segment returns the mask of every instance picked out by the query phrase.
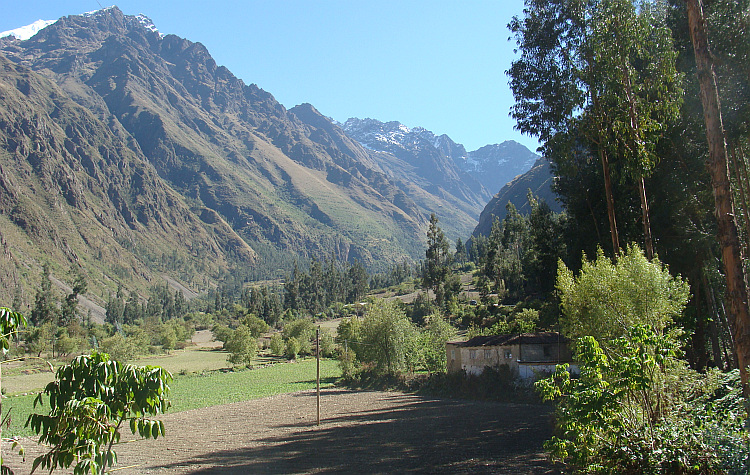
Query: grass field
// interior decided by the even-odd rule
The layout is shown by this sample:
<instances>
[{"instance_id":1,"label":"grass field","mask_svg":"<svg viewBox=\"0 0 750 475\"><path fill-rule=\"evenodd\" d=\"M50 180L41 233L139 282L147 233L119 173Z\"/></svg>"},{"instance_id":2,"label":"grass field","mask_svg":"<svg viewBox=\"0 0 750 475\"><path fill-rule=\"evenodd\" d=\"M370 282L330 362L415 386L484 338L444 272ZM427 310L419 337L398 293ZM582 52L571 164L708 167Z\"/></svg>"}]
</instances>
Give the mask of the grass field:
<instances>
[{"instance_id":1,"label":"grass field","mask_svg":"<svg viewBox=\"0 0 750 475\"><path fill-rule=\"evenodd\" d=\"M279 394L316 388L316 361L312 357L296 362L271 365L251 370L226 371L181 374L175 371L170 398L172 405L170 412L176 412L254 399ZM22 436L33 435L23 426L32 410L34 395L4 398L2 408L4 414L10 412L11 421L8 427L3 429L3 437ZM321 388L330 387L340 377L341 373L337 360L321 360ZM163 367L173 366L181 371L186 369L187 360L174 366L174 360L168 365L164 363ZM226 368L226 353L222 352L199 351L203 358L203 353L223 355L223 364L222 368ZM139 365L157 363L149 360L138 360ZM37 408L34 412L43 412L47 406ZM185 353L196 355L196 350Z\"/></svg>"}]
</instances>

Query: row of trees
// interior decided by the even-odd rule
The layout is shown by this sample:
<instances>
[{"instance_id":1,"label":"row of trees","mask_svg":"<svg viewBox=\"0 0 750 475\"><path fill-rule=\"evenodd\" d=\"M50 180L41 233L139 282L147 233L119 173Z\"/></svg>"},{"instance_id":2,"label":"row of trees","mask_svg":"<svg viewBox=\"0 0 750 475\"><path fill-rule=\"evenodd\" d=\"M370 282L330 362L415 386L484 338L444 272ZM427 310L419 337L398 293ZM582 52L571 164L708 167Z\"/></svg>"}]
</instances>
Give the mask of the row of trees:
<instances>
[{"instance_id":1,"label":"row of trees","mask_svg":"<svg viewBox=\"0 0 750 475\"><path fill-rule=\"evenodd\" d=\"M358 302L365 295L369 288L369 277L363 265L357 261L351 264L340 263L335 258L331 257L322 262L314 258L307 272L300 271L296 264L291 274L284 283L284 304L286 308L296 312L305 311L312 314L317 314L322 312L335 302L350 303Z\"/></svg>"},{"instance_id":2,"label":"row of trees","mask_svg":"<svg viewBox=\"0 0 750 475\"><path fill-rule=\"evenodd\" d=\"M424 369L429 372L444 372L446 367L445 342L456 336L456 329L441 315L435 314L428 317L423 327L418 326L407 316L403 306L395 301L376 300L368 310L363 318L353 317L345 319L339 324L336 340L340 347L342 367L346 377L351 377L363 370L368 370L378 374L392 375Z\"/></svg>"},{"instance_id":3,"label":"row of trees","mask_svg":"<svg viewBox=\"0 0 750 475\"><path fill-rule=\"evenodd\" d=\"M555 188L566 212L568 227L556 235L563 236L566 249L559 254L572 269L579 269L581 253L593 258L601 246L609 257L617 256L625 242L639 242L649 258L657 254L673 271L685 276L691 287L691 299L679 323L688 334L687 355L692 367L700 369L710 365L745 368L750 349L745 281L741 253L748 246L746 225L738 228L736 218L747 224L748 208L739 205L746 194L746 160L748 93L746 59L750 50L747 1L670 1L636 2L629 0L528 0L524 13L509 24L521 54L508 71L517 104L511 109L521 131L541 138L543 154L551 161L556 178ZM718 94L722 94L723 121L718 109ZM741 350L724 352L725 347Z\"/></svg>"},{"instance_id":4,"label":"row of trees","mask_svg":"<svg viewBox=\"0 0 750 475\"><path fill-rule=\"evenodd\" d=\"M509 23L521 54L508 71L516 102L512 112L520 130L540 138L544 155L552 161L557 191L568 215L563 223L564 246L553 252L566 262L559 265L555 291L560 300L562 330L574 340L581 376L574 378L565 367L537 386L545 398L558 401L558 431L548 446L555 457L582 473L748 473L748 438L741 424L747 417L740 393L747 395L750 343L746 267L741 255L748 250L749 227L739 227L736 219L748 217L746 164L743 152L748 138L748 71L750 2L715 0L634 1L630 0L527 0L524 14ZM513 258L506 234L517 228L507 220L493 228L502 256L498 267L485 260L483 276L500 292L521 289L513 296L527 298L535 287L528 274L514 285L509 285L507 268L532 269L532 259ZM536 244L530 240L521 246L533 255ZM726 373L713 370L712 366L739 370ZM663 263L685 278L674 278Z\"/></svg>"}]
</instances>

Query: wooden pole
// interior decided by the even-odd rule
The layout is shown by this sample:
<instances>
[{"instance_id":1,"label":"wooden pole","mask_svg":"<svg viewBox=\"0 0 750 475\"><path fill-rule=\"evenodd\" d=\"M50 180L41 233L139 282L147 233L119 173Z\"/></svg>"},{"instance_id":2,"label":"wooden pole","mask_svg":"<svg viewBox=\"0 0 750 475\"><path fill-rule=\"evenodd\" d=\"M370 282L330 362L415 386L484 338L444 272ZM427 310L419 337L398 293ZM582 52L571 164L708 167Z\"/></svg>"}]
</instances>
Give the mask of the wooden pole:
<instances>
[{"instance_id":1,"label":"wooden pole","mask_svg":"<svg viewBox=\"0 0 750 475\"><path fill-rule=\"evenodd\" d=\"M316 354L317 374L316 378L317 398L317 425L320 426L320 339L319 341L320 333L320 326L316 330Z\"/></svg>"}]
</instances>

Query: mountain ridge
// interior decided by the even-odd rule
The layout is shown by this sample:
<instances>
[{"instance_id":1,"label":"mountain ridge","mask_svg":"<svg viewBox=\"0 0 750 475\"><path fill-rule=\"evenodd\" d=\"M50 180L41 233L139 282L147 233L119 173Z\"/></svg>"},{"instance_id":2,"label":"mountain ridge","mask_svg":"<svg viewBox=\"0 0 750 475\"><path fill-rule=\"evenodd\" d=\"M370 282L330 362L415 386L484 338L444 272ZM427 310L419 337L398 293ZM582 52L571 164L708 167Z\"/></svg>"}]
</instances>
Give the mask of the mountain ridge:
<instances>
[{"instance_id":1,"label":"mountain ridge","mask_svg":"<svg viewBox=\"0 0 750 475\"><path fill-rule=\"evenodd\" d=\"M417 166L423 163L426 168L445 174L449 180L462 176L469 176L461 181L465 183L478 182L481 186L478 192L481 202L486 203L489 198L515 177L528 171L539 157L517 141L507 140L500 144L489 144L468 153L463 145L455 142L446 133L439 136L422 127L410 128L397 121L384 122L370 118L363 119L350 118L341 125L347 133L371 150L391 153Z\"/></svg>"},{"instance_id":2,"label":"mountain ridge","mask_svg":"<svg viewBox=\"0 0 750 475\"><path fill-rule=\"evenodd\" d=\"M126 15L114 7L84 15L64 16L26 40L0 37L0 102L7 113L0 125L0 168L3 172L0 218L12 268L3 282L16 287L23 280L26 303L45 259L58 277L71 265L82 266L95 282L94 291L105 295L123 283L142 292L167 276L200 293L241 268L241 275L280 274L296 260L333 255L342 260L358 260L374 270L405 259L420 258L430 212L437 211L447 234L454 238L469 235L483 204L471 190L456 192L425 180L413 181L386 165L392 158L366 149L308 103L288 110L269 93L234 76L226 67L217 65L204 45L173 35L162 35L146 17Z\"/></svg>"}]
</instances>

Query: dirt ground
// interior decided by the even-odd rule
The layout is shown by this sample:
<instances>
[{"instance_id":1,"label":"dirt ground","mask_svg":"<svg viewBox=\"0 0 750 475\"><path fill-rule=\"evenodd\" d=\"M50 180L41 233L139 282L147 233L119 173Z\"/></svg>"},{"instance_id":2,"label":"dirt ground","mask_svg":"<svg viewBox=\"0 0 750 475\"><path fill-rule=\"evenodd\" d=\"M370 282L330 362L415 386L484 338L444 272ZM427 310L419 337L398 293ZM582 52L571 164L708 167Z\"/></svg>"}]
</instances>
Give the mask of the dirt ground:
<instances>
[{"instance_id":1,"label":"dirt ground","mask_svg":"<svg viewBox=\"0 0 750 475\"><path fill-rule=\"evenodd\" d=\"M396 392L361 392L330 388L321 393L321 426L316 426L316 399L314 391L306 391L222 406L164 415L167 437L156 440L140 440L120 444L116 449L118 456L117 474L166 474L345 473L470 473L551 474L560 473L546 459L541 444L551 435L550 409L544 406L486 402L434 399ZM23 465L17 457L9 457L8 443L4 444L6 460L17 474L28 473L34 456L39 453L33 441L26 440L27 460ZM128 430L124 430L123 441L132 439Z\"/></svg>"}]
</instances>

